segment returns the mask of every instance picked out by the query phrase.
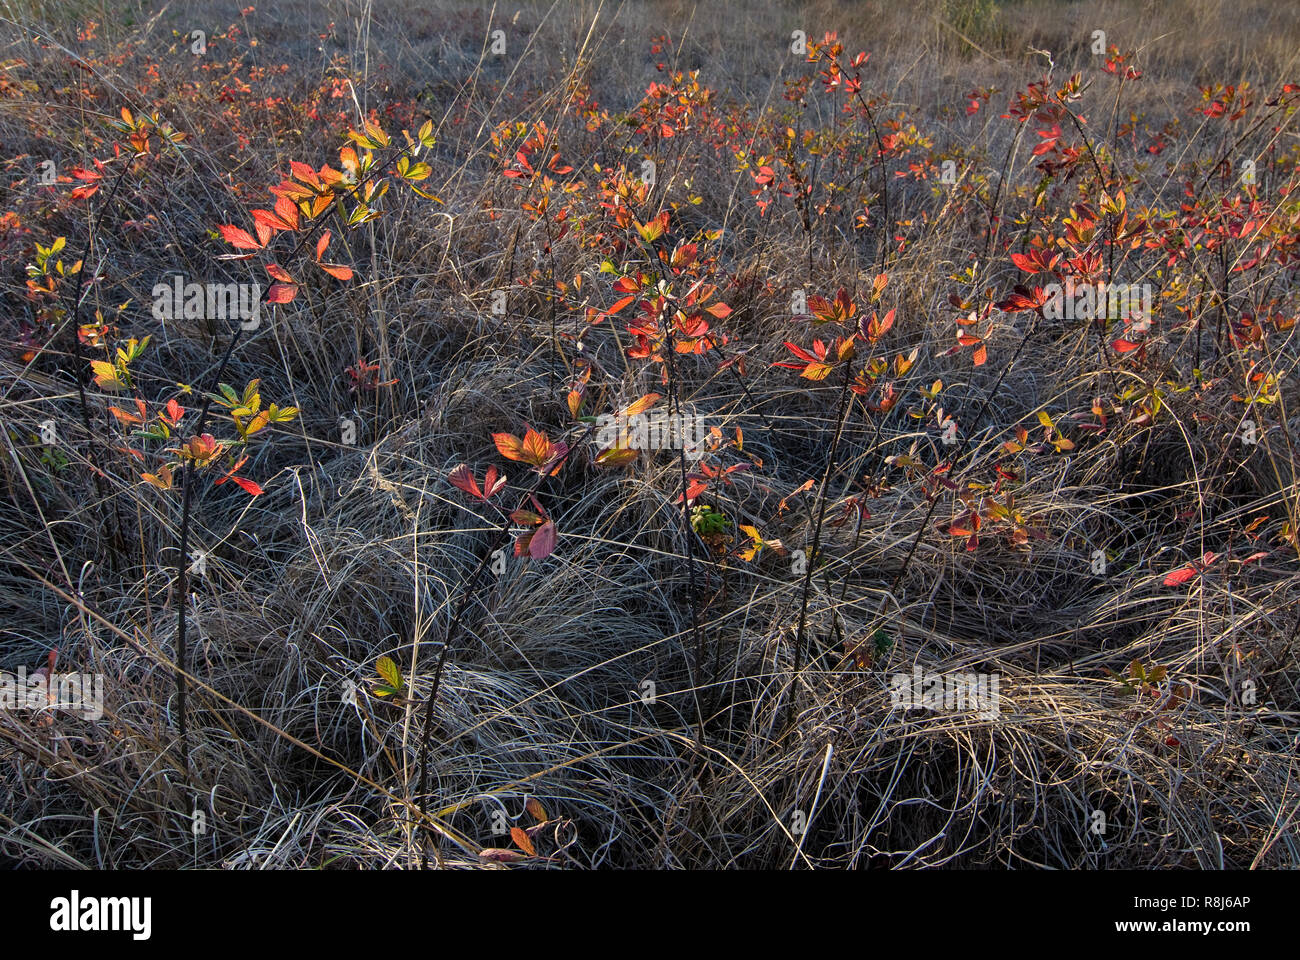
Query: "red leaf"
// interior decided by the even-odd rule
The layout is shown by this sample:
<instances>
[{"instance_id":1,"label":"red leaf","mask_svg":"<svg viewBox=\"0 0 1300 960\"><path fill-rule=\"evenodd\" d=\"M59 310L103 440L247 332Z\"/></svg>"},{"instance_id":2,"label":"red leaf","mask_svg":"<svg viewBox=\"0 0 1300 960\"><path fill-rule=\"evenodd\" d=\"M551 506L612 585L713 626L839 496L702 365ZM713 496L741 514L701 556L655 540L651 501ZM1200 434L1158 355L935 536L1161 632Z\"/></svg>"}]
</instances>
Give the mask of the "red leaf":
<instances>
[{"instance_id":1,"label":"red leaf","mask_svg":"<svg viewBox=\"0 0 1300 960\"><path fill-rule=\"evenodd\" d=\"M686 500L689 501L693 500L705 492L709 488L707 482L696 479L691 481L686 490ZM679 497L677 502L681 502Z\"/></svg>"},{"instance_id":2,"label":"red leaf","mask_svg":"<svg viewBox=\"0 0 1300 960\"><path fill-rule=\"evenodd\" d=\"M449 482L458 488L476 498L483 499L483 495L470 469L467 464L461 464L452 470L448 477Z\"/></svg>"},{"instance_id":3,"label":"red leaf","mask_svg":"<svg viewBox=\"0 0 1300 960\"><path fill-rule=\"evenodd\" d=\"M506 475L502 474L498 477L497 468L491 465L486 472L483 488L483 495L485 499L492 497L497 492L504 487L507 481Z\"/></svg>"},{"instance_id":4,"label":"red leaf","mask_svg":"<svg viewBox=\"0 0 1300 960\"><path fill-rule=\"evenodd\" d=\"M249 479L237 476L231 476L230 479L239 486L246 492L255 497L261 495L264 491L262 487L255 482Z\"/></svg>"},{"instance_id":5,"label":"red leaf","mask_svg":"<svg viewBox=\"0 0 1300 960\"><path fill-rule=\"evenodd\" d=\"M276 304L287 303L293 300L296 294L296 286L289 284L281 283L277 283L272 285L268 291L267 298L267 302Z\"/></svg>"},{"instance_id":6,"label":"red leaf","mask_svg":"<svg viewBox=\"0 0 1300 960\"><path fill-rule=\"evenodd\" d=\"M294 284L297 282L286 271L275 263L270 263L265 268L267 273L274 279L289 284Z\"/></svg>"},{"instance_id":7,"label":"red leaf","mask_svg":"<svg viewBox=\"0 0 1300 960\"><path fill-rule=\"evenodd\" d=\"M487 848L479 852L478 856L483 859L492 862L507 863L520 861L526 859L527 855L515 850L503 848Z\"/></svg>"},{"instance_id":8,"label":"red leaf","mask_svg":"<svg viewBox=\"0 0 1300 960\"><path fill-rule=\"evenodd\" d=\"M1198 572L1195 566L1190 564L1172 572L1165 577L1163 582L1165 586L1179 586L1195 578Z\"/></svg>"},{"instance_id":9,"label":"red leaf","mask_svg":"<svg viewBox=\"0 0 1300 960\"><path fill-rule=\"evenodd\" d=\"M557 533L553 522L548 520L533 533L529 543L529 555L535 559L543 559L551 554L555 550Z\"/></svg>"},{"instance_id":10,"label":"red leaf","mask_svg":"<svg viewBox=\"0 0 1300 960\"><path fill-rule=\"evenodd\" d=\"M219 225L217 229L227 242L239 249L250 249L254 250L261 249L265 245L256 240L246 231L232 225Z\"/></svg>"}]
</instances>

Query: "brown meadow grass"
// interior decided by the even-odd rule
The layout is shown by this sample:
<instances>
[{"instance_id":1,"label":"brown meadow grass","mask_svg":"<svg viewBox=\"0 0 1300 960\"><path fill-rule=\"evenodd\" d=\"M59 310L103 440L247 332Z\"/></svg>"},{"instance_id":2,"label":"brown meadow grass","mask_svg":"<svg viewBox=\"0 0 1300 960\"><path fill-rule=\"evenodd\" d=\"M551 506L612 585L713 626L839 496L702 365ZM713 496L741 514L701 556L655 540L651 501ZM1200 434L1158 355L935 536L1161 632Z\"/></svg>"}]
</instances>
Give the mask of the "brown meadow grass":
<instances>
[{"instance_id":1,"label":"brown meadow grass","mask_svg":"<svg viewBox=\"0 0 1300 960\"><path fill-rule=\"evenodd\" d=\"M490 434L535 425L557 436L581 338L611 409L664 385L623 353L630 340L618 317L584 333L581 310L564 311L553 338L543 277L582 274L600 310L614 300L596 267L611 254L547 236L521 210L487 137L503 120L564 126L564 158L593 184L592 165L640 164L626 130L560 124L567 89L582 82L611 114L634 110L656 72L651 38L672 35L671 60L749 118L786 108L783 82L805 66L783 49L796 26L870 52L869 85L926 134L987 172L1012 155L1002 239L1022 251L1036 160L996 115L1054 59L1056 83L1078 70L1103 78L1088 37L1100 28L1145 71L1122 102L1152 130L1178 119L1177 160L1207 165L1232 139L1188 112L1203 85L1249 83L1264 94L1300 76L1300 16L1268 2L625 3L306 3L64 3L0 5L0 136L7 159L0 210L17 214L0 241L6 320L0 327L0 668L34 670L58 646L61 666L106 677L105 713L99 720L0 713L0 860L28 868L482 867L481 848L510 846L495 811L526 827L529 796L558 824L532 865L595 868L1295 868L1300 862L1296 832L1297 550L1274 542L1254 564L1216 567L1177 589L1162 578L1209 550L1244 558L1253 517L1297 518L1295 376L1284 377L1266 441L1243 451L1228 424L1197 420L1206 402L1229 412L1240 364L1218 337L1212 298L1191 314L1209 391L1169 392L1160 416L1034 458L1015 491L1016 508L1046 535L1017 547L990 536L974 551L941 530L916 479L882 466L885 455L943 453L931 424L852 411L829 486L830 518L864 475L890 475L862 524L826 525L807 604L803 668L794 672L803 583L782 556L744 563L683 532L679 460L645 452L630 469L602 470L577 454L541 496L561 530L555 554L486 576L480 560L498 518L446 482L456 464L496 465L524 484L524 466L498 457ZM813 501L836 426L836 375L819 385L772 366L811 335L789 319L788 290L865 292L885 262L889 353L919 351L905 406L936 379L969 440L959 480L985 478L1017 426L1083 409L1112 384L1156 386L1164 373L1106 352L1079 326L997 326L985 365L952 355L955 277L977 260L1000 299L1023 279L1001 249L988 250L979 215L940 217L900 254L828 217L809 234L789 201L759 215L736 160L687 142L661 166L667 197L699 196L673 213L676 232L726 228L716 247L732 314L717 323L747 359L746 385L707 356L678 359L689 402L763 464L713 488L708 503L790 546L813 542ZM391 133L434 120L432 202L394 191L381 218L332 241L355 278L308 287L233 351L223 379L300 409L249 461L264 494L251 498L225 484L199 493L189 535L207 551L207 573L176 595L180 502L140 482L141 465L116 452L109 403L64 339L31 363L15 345L35 307L24 285L34 245L63 236L106 274L84 297L129 336L153 335L136 375L160 401L180 382L210 390L230 333L205 321L151 319L151 287L172 271L204 281L254 276L212 232L219 223L243 226L293 161L336 164L343 130L328 117L376 111ZM123 108L160 112L189 138L178 160L118 192L96 234L92 222L109 190L79 205L34 188L41 158L67 168L108 156L102 121ZM890 710L888 676L913 669L997 673L1000 715ZM188 766L181 754L175 686L177 604L188 602ZM895 220L941 212L932 184L891 179ZM1167 669L1163 705L1109 677L1134 661ZM1129 205L1177 206L1182 183L1151 167ZM846 665L844 641L865 642L883 627L893 642L867 670ZM397 384L353 392L344 369L364 356ZM378 656L402 669L408 697L374 697ZM66 466L42 460L36 424L57 418ZM1288 120L1277 137L1277 177L1295 173L1297 127ZM1080 106L1106 131L1113 88L1099 83ZM803 120L810 129L836 123L829 101L809 93ZM1278 333L1270 360L1293 372L1296 337ZM506 29L511 56L483 56L489 29ZM999 88L977 115L966 116L968 90ZM426 727L435 662L456 627ZM189 56L181 35L204 28L207 55ZM1178 375L1191 380L1191 341L1179 334ZM510 316L492 314L492 291L511 289ZM91 431L83 429L77 381L87 384ZM1171 684L1194 684L1196 696L1169 703ZM358 425L356 445L339 440L342 417Z\"/></svg>"}]
</instances>

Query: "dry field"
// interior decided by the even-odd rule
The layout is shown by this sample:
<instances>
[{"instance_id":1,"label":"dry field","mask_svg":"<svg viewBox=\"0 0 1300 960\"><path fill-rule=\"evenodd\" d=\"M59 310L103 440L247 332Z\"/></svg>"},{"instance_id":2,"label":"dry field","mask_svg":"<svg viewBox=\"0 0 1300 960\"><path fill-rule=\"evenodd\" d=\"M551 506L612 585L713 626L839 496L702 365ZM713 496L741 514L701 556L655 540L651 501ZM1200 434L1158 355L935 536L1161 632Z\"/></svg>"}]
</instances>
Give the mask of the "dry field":
<instances>
[{"instance_id":1,"label":"dry field","mask_svg":"<svg viewBox=\"0 0 1300 960\"><path fill-rule=\"evenodd\" d=\"M637 3L99 2L0 2L0 863L29 868L1296 868L1300 503L1295 446L1300 425L1300 10L1288 3L936 0L926 3Z\"/></svg>"}]
</instances>

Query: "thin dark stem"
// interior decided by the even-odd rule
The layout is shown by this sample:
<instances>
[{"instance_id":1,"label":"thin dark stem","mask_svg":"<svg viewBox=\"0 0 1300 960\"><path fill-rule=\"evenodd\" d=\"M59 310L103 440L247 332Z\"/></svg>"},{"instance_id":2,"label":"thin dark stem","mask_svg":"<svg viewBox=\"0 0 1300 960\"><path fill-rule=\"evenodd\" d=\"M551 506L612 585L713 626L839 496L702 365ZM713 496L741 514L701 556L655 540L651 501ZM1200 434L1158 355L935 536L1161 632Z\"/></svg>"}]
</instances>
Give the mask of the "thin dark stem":
<instances>
[{"instance_id":1,"label":"thin dark stem","mask_svg":"<svg viewBox=\"0 0 1300 960\"><path fill-rule=\"evenodd\" d=\"M870 107L863 97L860 88L856 92L858 101L864 109L870 129L876 144L878 156L877 163L881 167L882 178L881 197L884 210L884 223L882 227L882 235L878 252L879 256L879 269L884 270L885 254L889 240L889 234L891 223L888 184L888 171L885 158L885 149Z\"/></svg>"},{"instance_id":2,"label":"thin dark stem","mask_svg":"<svg viewBox=\"0 0 1300 960\"><path fill-rule=\"evenodd\" d=\"M1037 325L1036 313L1012 358L994 384L986 394L974 423L977 427L987 411L993 397L1022 353ZM892 582L888 595L894 594L905 574L934 513L940 499L936 490L928 510L912 542L911 546L902 566ZM962 442L952 460L949 471L952 476L956 477L956 468L976 431L972 430L964 436ZM882 598L882 612L887 598Z\"/></svg>"},{"instance_id":3,"label":"thin dark stem","mask_svg":"<svg viewBox=\"0 0 1300 960\"><path fill-rule=\"evenodd\" d=\"M1062 109L1071 119L1085 145L1086 149L1096 173L1098 189L1106 193L1108 186L1109 178L1104 174L1092 144L1076 114L1062 104ZM1107 346L1106 335L1107 317L1095 319L1097 330L1098 348L1103 367L1108 373L1115 396L1119 396L1120 391ZM1108 240L1107 283L1114 282L1115 226L1115 214L1107 214L1106 229ZM1094 321L1089 321L1090 327Z\"/></svg>"},{"instance_id":4,"label":"thin dark stem","mask_svg":"<svg viewBox=\"0 0 1300 960\"><path fill-rule=\"evenodd\" d=\"M700 695L704 665L704 646L698 618L696 568L694 545L695 533L691 522L689 502L686 495L688 486L685 443L679 454L682 512L682 529L687 548L688 568L688 598L694 647L694 656L691 683L697 718L696 745L702 748L704 736L704 721ZM662 321L665 325L668 383L670 399L670 415L674 411L679 423L684 426L679 386L677 382L675 368L675 346L673 338L673 318L667 315ZM684 434L684 429L676 432Z\"/></svg>"},{"instance_id":5,"label":"thin dark stem","mask_svg":"<svg viewBox=\"0 0 1300 960\"><path fill-rule=\"evenodd\" d=\"M476 594L481 575L489 560L499 547L509 528L508 518L499 529L468 579L471 588L465 590L455 609L436 662L431 690L426 700L420 754L420 803L429 795L430 746L434 717L434 706L439 690L444 667L453 642L457 638L462 618L471 600ZM428 852L426 847L422 856L422 867L427 868Z\"/></svg>"},{"instance_id":6,"label":"thin dark stem","mask_svg":"<svg viewBox=\"0 0 1300 960\"><path fill-rule=\"evenodd\" d=\"M182 514L179 538L179 554L176 563L177 605L177 671L174 677L178 709L178 722L185 775L188 781L190 769L188 746L186 701L187 687L186 674L187 652L187 595L188 589L187 564L190 523L194 482L193 460L186 460L181 471L182 495ZM212 384L219 385L235 349L245 329L241 322L235 329L219 364ZM285 262L292 262L328 220L323 216L316 220L291 251ZM193 435L201 436L208 420L213 399L211 391L205 391ZM380 170L394 162L412 148L408 146L376 165ZM259 299L258 309L267 302L271 289L269 285ZM346 192L350 197L361 187L359 183Z\"/></svg>"},{"instance_id":7,"label":"thin dark stem","mask_svg":"<svg viewBox=\"0 0 1300 960\"><path fill-rule=\"evenodd\" d=\"M845 424L852 377L852 361L847 359L844 363L844 376L841 388L836 419L836 429L817 498L818 508L810 554L806 558L800 611L794 655L793 674L796 681L802 667L807 613L813 574L819 550L827 503L826 494L831 476L835 469L838 450ZM793 702L794 692L792 687L791 696L791 706Z\"/></svg>"},{"instance_id":8,"label":"thin dark stem","mask_svg":"<svg viewBox=\"0 0 1300 960\"><path fill-rule=\"evenodd\" d=\"M187 685L185 679L188 668L187 658L188 652L186 635L188 598L188 540L192 500L193 479L191 465L187 462L181 474L182 482L182 515L176 577L176 598L178 613L176 656L177 660L176 689L180 746L184 776L188 783L190 776L190 759L188 745L187 709Z\"/></svg>"},{"instance_id":9,"label":"thin dark stem","mask_svg":"<svg viewBox=\"0 0 1300 960\"><path fill-rule=\"evenodd\" d=\"M74 378L77 388L82 421L88 438L93 438L95 434L91 424L83 375L85 360L81 341L79 316L83 297L79 295L74 298L69 293L65 293L65 311L72 328L73 351L76 363ZM83 277L94 242L104 218L133 163L140 154L134 154L126 160L91 227L79 259L82 265ZM91 442L88 452L97 492L102 500L107 497L103 474L98 462L97 445ZM117 513L115 500L114 514L117 521L112 532L113 546L119 550L124 549L121 520ZM89 283L95 282L93 275Z\"/></svg>"},{"instance_id":10,"label":"thin dark stem","mask_svg":"<svg viewBox=\"0 0 1300 960\"><path fill-rule=\"evenodd\" d=\"M462 620L470 602L477 594L483 570L504 539L508 538L511 519L506 515L475 568L464 582L470 584L459 599L438 654L430 691L426 699L420 749L420 777L419 798L422 803L429 794L430 755L435 703L439 692L444 668L454 644L459 637ZM534 482L524 497L523 503L536 493L546 478L544 474ZM566 456L571 457L590 436L593 428L589 427ZM422 854L422 868L428 868L428 852L426 848Z\"/></svg>"}]
</instances>

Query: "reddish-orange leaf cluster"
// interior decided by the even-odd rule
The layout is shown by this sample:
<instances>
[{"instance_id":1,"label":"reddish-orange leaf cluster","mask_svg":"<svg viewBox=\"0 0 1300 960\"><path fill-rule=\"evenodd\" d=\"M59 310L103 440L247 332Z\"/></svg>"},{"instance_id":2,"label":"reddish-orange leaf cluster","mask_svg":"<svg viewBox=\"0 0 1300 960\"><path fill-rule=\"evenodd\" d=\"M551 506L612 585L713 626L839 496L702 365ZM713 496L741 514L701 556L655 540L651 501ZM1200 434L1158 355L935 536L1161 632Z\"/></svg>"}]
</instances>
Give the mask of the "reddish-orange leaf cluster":
<instances>
[{"instance_id":1,"label":"reddish-orange leaf cluster","mask_svg":"<svg viewBox=\"0 0 1300 960\"><path fill-rule=\"evenodd\" d=\"M503 432L491 434L494 442L500 454L508 459L530 464L536 472L553 476L558 474L568 453L568 445L562 441L552 441L544 434L528 426L523 440L512 434Z\"/></svg>"}]
</instances>

